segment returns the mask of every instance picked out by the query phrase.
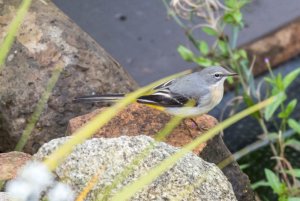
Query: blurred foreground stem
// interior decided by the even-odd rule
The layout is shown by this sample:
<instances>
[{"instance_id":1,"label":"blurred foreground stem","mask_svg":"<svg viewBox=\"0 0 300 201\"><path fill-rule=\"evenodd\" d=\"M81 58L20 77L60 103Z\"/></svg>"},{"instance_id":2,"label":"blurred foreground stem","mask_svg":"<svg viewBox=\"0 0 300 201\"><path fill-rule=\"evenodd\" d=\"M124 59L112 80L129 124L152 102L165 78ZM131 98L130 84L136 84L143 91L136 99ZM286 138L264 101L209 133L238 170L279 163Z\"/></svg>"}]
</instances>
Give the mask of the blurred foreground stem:
<instances>
[{"instance_id":1,"label":"blurred foreground stem","mask_svg":"<svg viewBox=\"0 0 300 201\"><path fill-rule=\"evenodd\" d=\"M31 4L32 0L23 0L17 11L16 15L13 19L8 28L7 33L5 37L3 42L1 43L0 50L0 71L1 71L4 65L5 59L10 50L13 43L16 35L24 19ZM3 4L3 3L4 2L0 3Z\"/></svg>"}]
</instances>

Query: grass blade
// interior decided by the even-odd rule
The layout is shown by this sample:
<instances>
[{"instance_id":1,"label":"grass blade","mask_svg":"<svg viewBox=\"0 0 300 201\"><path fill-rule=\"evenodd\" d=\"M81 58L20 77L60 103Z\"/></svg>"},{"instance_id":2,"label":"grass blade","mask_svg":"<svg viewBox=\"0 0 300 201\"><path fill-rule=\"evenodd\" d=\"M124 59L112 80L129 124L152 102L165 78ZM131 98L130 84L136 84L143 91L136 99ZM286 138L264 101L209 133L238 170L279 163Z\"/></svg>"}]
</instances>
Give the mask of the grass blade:
<instances>
[{"instance_id":1,"label":"grass blade","mask_svg":"<svg viewBox=\"0 0 300 201\"><path fill-rule=\"evenodd\" d=\"M56 83L59 78L61 71L62 73L63 68L63 64L61 63L59 64L57 64L57 65L53 71L52 77L48 81L46 89L39 101L24 130L19 141L18 142L15 148L16 151L22 151L22 150L26 144L38 120L44 109L44 107L47 102Z\"/></svg>"}]
</instances>

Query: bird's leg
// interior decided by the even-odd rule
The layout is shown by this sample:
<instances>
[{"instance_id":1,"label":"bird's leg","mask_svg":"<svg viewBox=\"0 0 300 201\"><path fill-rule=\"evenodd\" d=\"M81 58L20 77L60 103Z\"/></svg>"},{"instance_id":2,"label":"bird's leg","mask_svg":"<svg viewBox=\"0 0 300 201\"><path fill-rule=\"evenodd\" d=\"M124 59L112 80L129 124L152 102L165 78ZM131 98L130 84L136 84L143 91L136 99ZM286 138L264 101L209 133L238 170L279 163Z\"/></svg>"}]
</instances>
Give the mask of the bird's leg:
<instances>
[{"instance_id":1,"label":"bird's leg","mask_svg":"<svg viewBox=\"0 0 300 201\"><path fill-rule=\"evenodd\" d=\"M201 131L205 131L205 132L209 130L209 129L204 127L200 127L197 123L193 118L190 118L190 119L195 125L197 129L201 132Z\"/></svg>"},{"instance_id":2,"label":"bird's leg","mask_svg":"<svg viewBox=\"0 0 300 201\"><path fill-rule=\"evenodd\" d=\"M193 136L191 131L185 120L187 119L184 119L183 121L184 125L188 131L191 138L194 139L194 136Z\"/></svg>"},{"instance_id":3,"label":"bird's leg","mask_svg":"<svg viewBox=\"0 0 300 201\"><path fill-rule=\"evenodd\" d=\"M192 118L189 119L194 123L194 124L196 127L197 128L200 130L200 129L196 121Z\"/></svg>"}]
</instances>

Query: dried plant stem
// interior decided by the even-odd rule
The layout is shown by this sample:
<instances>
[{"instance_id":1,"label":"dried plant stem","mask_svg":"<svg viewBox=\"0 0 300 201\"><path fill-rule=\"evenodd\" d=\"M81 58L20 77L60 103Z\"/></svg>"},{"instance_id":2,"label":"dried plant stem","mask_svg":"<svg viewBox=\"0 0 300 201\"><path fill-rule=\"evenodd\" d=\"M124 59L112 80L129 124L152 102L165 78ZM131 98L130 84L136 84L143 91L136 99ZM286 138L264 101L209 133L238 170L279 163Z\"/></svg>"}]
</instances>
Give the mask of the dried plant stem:
<instances>
[{"instance_id":1,"label":"dried plant stem","mask_svg":"<svg viewBox=\"0 0 300 201\"><path fill-rule=\"evenodd\" d=\"M274 144L271 143L270 146L272 152L275 158L277 163L277 167L279 168L279 172L282 172L282 174L286 184L289 184L288 176L287 175L284 170L285 170L281 160L277 158L279 157L279 155L274 145ZM263 136L266 138L268 138L268 135L269 131L268 131L266 126L263 120L263 119L260 118L258 121L260 125L263 130Z\"/></svg>"}]
</instances>

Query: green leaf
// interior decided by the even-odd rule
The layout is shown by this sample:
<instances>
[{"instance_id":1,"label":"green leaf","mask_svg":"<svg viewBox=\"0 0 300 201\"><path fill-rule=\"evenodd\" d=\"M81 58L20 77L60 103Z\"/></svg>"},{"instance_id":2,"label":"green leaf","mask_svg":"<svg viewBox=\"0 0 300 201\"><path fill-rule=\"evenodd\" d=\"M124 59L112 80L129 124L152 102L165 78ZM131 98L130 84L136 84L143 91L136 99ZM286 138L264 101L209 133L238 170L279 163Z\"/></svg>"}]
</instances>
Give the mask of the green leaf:
<instances>
[{"instance_id":1,"label":"green leaf","mask_svg":"<svg viewBox=\"0 0 300 201\"><path fill-rule=\"evenodd\" d=\"M209 49L208 44L204 41L200 41L198 47L199 51L204 55L207 55L209 53Z\"/></svg>"},{"instance_id":2,"label":"green leaf","mask_svg":"<svg viewBox=\"0 0 300 201\"><path fill-rule=\"evenodd\" d=\"M227 80L229 83L229 84L233 84L234 82L233 77L229 76L228 75Z\"/></svg>"},{"instance_id":3,"label":"green leaf","mask_svg":"<svg viewBox=\"0 0 300 201\"><path fill-rule=\"evenodd\" d=\"M272 116L277 109L283 101L287 98L285 93L279 93L276 97L276 101L272 102L274 103L266 107L264 115L266 120L269 121Z\"/></svg>"},{"instance_id":4,"label":"green leaf","mask_svg":"<svg viewBox=\"0 0 300 201\"><path fill-rule=\"evenodd\" d=\"M234 24L235 20L233 16L232 12L226 12L224 15L223 19L224 21L225 22L229 24Z\"/></svg>"},{"instance_id":5,"label":"green leaf","mask_svg":"<svg viewBox=\"0 0 300 201\"><path fill-rule=\"evenodd\" d=\"M228 49L227 44L226 42L222 40L218 40L218 46L222 54L226 55L228 53Z\"/></svg>"},{"instance_id":6,"label":"green leaf","mask_svg":"<svg viewBox=\"0 0 300 201\"><path fill-rule=\"evenodd\" d=\"M235 60L239 60L241 56L238 52L234 52L232 58Z\"/></svg>"},{"instance_id":7,"label":"green leaf","mask_svg":"<svg viewBox=\"0 0 300 201\"><path fill-rule=\"evenodd\" d=\"M177 50L182 58L186 61L193 61L194 55L194 53L190 50L184 46L183 45L179 45L177 49Z\"/></svg>"},{"instance_id":8,"label":"green leaf","mask_svg":"<svg viewBox=\"0 0 300 201\"><path fill-rule=\"evenodd\" d=\"M275 85L275 80L270 77L265 77L264 80L270 84L273 85Z\"/></svg>"},{"instance_id":9,"label":"green leaf","mask_svg":"<svg viewBox=\"0 0 300 201\"><path fill-rule=\"evenodd\" d=\"M299 141L295 139L290 139L286 141L285 144L287 146L289 146L295 149L295 150L300 151L300 141Z\"/></svg>"},{"instance_id":10,"label":"green leaf","mask_svg":"<svg viewBox=\"0 0 300 201\"><path fill-rule=\"evenodd\" d=\"M236 4L237 4L237 0L225 0L225 2L224 2L227 7L231 8L235 8Z\"/></svg>"},{"instance_id":11,"label":"green leaf","mask_svg":"<svg viewBox=\"0 0 300 201\"><path fill-rule=\"evenodd\" d=\"M287 201L300 201L300 197L288 197Z\"/></svg>"},{"instance_id":12,"label":"green leaf","mask_svg":"<svg viewBox=\"0 0 300 201\"><path fill-rule=\"evenodd\" d=\"M206 33L207 35L214 36L218 36L219 35L217 31L217 30L214 29L210 27L205 26L207 27L202 27L202 31Z\"/></svg>"},{"instance_id":13,"label":"green leaf","mask_svg":"<svg viewBox=\"0 0 300 201\"><path fill-rule=\"evenodd\" d=\"M300 178L300 169L294 169L285 171L287 173L292 176L299 178Z\"/></svg>"},{"instance_id":14,"label":"green leaf","mask_svg":"<svg viewBox=\"0 0 300 201\"><path fill-rule=\"evenodd\" d=\"M243 164L238 166L241 168L239 169L243 170L251 166L249 165L251 164Z\"/></svg>"},{"instance_id":15,"label":"green leaf","mask_svg":"<svg viewBox=\"0 0 300 201\"><path fill-rule=\"evenodd\" d=\"M233 10L235 11L230 11L225 13L223 19L226 23L238 25L242 25L242 21L243 17L242 13L238 10Z\"/></svg>"},{"instance_id":16,"label":"green leaf","mask_svg":"<svg viewBox=\"0 0 300 201\"><path fill-rule=\"evenodd\" d=\"M254 190L260 187L265 186L270 186L269 183L264 180L262 180L257 182L256 182L252 184L251 183L251 188Z\"/></svg>"},{"instance_id":17,"label":"green leaf","mask_svg":"<svg viewBox=\"0 0 300 201\"><path fill-rule=\"evenodd\" d=\"M283 194L282 194L278 196L278 201L289 201L287 199L287 195Z\"/></svg>"},{"instance_id":18,"label":"green leaf","mask_svg":"<svg viewBox=\"0 0 300 201\"><path fill-rule=\"evenodd\" d=\"M296 106L297 102L296 98L295 100L294 98L293 100L289 102L289 103L286 107L284 111L281 111L278 115L278 117L283 118L288 118L290 115L294 110Z\"/></svg>"},{"instance_id":19,"label":"green leaf","mask_svg":"<svg viewBox=\"0 0 300 201\"><path fill-rule=\"evenodd\" d=\"M280 92L285 90L284 84L283 82L282 75L279 73L276 77L275 81L276 85L276 88L274 88L272 94L273 92L273 95Z\"/></svg>"},{"instance_id":20,"label":"green leaf","mask_svg":"<svg viewBox=\"0 0 300 201\"><path fill-rule=\"evenodd\" d=\"M288 123L289 127L293 129L293 130L299 134L300 134L300 125L296 120L292 119L288 119Z\"/></svg>"},{"instance_id":21,"label":"green leaf","mask_svg":"<svg viewBox=\"0 0 300 201\"><path fill-rule=\"evenodd\" d=\"M297 104L297 99L293 99L293 100L289 102L289 105L288 103L286 110L287 108L287 113L290 114L295 108Z\"/></svg>"},{"instance_id":22,"label":"green leaf","mask_svg":"<svg viewBox=\"0 0 300 201\"><path fill-rule=\"evenodd\" d=\"M238 51L242 58L247 59L248 57L247 56L247 52L244 50L242 49Z\"/></svg>"},{"instance_id":23,"label":"green leaf","mask_svg":"<svg viewBox=\"0 0 300 201\"><path fill-rule=\"evenodd\" d=\"M207 67L212 66L213 62L209 59L202 57L196 57L198 58L194 58L193 61L198 64L198 65Z\"/></svg>"},{"instance_id":24,"label":"green leaf","mask_svg":"<svg viewBox=\"0 0 300 201\"><path fill-rule=\"evenodd\" d=\"M254 105L255 105L255 103L251 97L246 93L243 93L243 98L247 106L250 107ZM259 119L261 116L259 112L258 111L250 115L257 119Z\"/></svg>"},{"instance_id":25,"label":"green leaf","mask_svg":"<svg viewBox=\"0 0 300 201\"><path fill-rule=\"evenodd\" d=\"M234 12L233 13L233 17L236 23L239 24L242 22L243 17L242 13L238 10Z\"/></svg>"},{"instance_id":26,"label":"green leaf","mask_svg":"<svg viewBox=\"0 0 300 201\"><path fill-rule=\"evenodd\" d=\"M298 68L294 70L285 76L283 80L283 84L285 89L295 80L300 73L300 69L298 66Z\"/></svg>"},{"instance_id":27,"label":"green leaf","mask_svg":"<svg viewBox=\"0 0 300 201\"><path fill-rule=\"evenodd\" d=\"M283 190L282 185L282 184L276 174L272 171L268 169L265 169L265 174L268 182L273 191L277 194L281 194Z\"/></svg>"}]
</instances>

